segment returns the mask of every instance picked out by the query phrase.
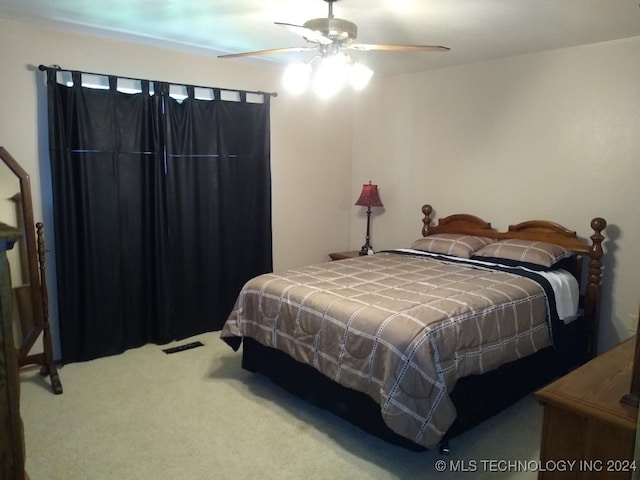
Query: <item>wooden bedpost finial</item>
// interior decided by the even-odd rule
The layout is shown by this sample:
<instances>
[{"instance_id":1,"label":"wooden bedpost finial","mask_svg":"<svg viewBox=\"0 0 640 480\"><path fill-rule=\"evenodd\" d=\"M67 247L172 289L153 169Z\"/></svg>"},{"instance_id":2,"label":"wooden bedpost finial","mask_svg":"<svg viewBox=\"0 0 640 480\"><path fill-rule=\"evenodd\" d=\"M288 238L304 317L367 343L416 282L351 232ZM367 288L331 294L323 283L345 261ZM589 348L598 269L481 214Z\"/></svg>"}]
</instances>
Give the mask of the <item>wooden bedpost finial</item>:
<instances>
[{"instance_id":1,"label":"wooden bedpost finial","mask_svg":"<svg viewBox=\"0 0 640 480\"><path fill-rule=\"evenodd\" d=\"M429 226L431 222L431 218L430 217L433 211L432 205L426 204L422 206L422 211L424 215L422 221L424 225L423 224L422 235L424 236L428 236Z\"/></svg>"},{"instance_id":2,"label":"wooden bedpost finial","mask_svg":"<svg viewBox=\"0 0 640 480\"><path fill-rule=\"evenodd\" d=\"M591 228L599 234L606 228L607 223L605 219L600 217L597 217L592 219L591 224Z\"/></svg>"},{"instance_id":3,"label":"wooden bedpost finial","mask_svg":"<svg viewBox=\"0 0 640 480\"><path fill-rule=\"evenodd\" d=\"M591 220L591 226L595 233L589 237L593 241L590 249L591 253L591 260L589 266L589 285L592 283L600 284L601 278L601 268L602 266L601 259L604 253L602 247L602 243L604 239L602 232L606 227L606 222L602 217L598 217Z\"/></svg>"}]
</instances>

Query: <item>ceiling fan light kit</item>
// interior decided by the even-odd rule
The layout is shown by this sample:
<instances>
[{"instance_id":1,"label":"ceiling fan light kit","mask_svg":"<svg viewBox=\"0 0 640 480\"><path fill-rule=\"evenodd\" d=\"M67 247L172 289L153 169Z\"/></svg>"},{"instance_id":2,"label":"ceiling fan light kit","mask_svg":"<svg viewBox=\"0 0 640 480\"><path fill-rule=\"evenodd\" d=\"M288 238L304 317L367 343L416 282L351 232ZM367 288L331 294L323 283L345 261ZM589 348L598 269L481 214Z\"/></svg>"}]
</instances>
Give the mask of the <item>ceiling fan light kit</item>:
<instances>
[{"instance_id":1,"label":"ceiling fan light kit","mask_svg":"<svg viewBox=\"0 0 640 480\"><path fill-rule=\"evenodd\" d=\"M285 70L283 77L283 85L291 94L301 94L311 84L315 93L322 98L328 98L334 95L348 83L355 90L361 90L366 87L373 74L372 70L360 63L354 63L346 54L338 54L333 56L315 57L308 63L298 63L290 64ZM316 67L314 72L312 62Z\"/></svg>"},{"instance_id":2,"label":"ceiling fan light kit","mask_svg":"<svg viewBox=\"0 0 640 480\"><path fill-rule=\"evenodd\" d=\"M302 26L287 23L275 22L276 25L280 25L301 36L314 47L291 47L223 55L219 58L232 58L280 53L317 50L318 53L307 62L289 65L286 69L283 78L284 87L291 93L302 93L311 82L315 92L320 96L326 98L338 92L348 81L355 90L360 90L366 87L374 72L364 65L354 62L348 54L341 52L342 48L360 51L405 51L418 52L423 51L440 52L449 51L448 47L427 45L354 44L358 29L356 24L350 21L334 17L333 12L333 3L338 0L325 0L328 4L328 17L308 20Z\"/></svg>"}]
</instances>

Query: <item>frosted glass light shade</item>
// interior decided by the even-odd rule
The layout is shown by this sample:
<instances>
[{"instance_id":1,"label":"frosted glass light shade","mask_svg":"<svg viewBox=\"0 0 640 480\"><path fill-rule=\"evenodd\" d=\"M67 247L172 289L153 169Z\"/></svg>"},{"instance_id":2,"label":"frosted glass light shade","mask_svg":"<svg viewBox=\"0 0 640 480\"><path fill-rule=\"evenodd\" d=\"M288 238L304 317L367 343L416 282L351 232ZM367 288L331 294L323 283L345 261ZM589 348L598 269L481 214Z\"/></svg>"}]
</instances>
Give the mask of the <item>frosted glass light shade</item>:
<instances>
[{"instance_id":1,"label":"frosted glass light shade","mask_svg":"<svg viewBox=\"0 0 640 480\"><path fill-rule=\"evenodd\" d=\"M361 90L366 87L370 80L373 74L373 71L364 65L357 63L355 63L350 66L349 71L349 80L352 87L356 90Z\"/></svg>"},{"instance_id":2,"label":"frosted glass light shade","mask_svg":"<svg viewBox=\"0 0 640 480\"><path fill-rule=\"evenodd\" d=\"M364 65L352 62L348 56L341 54L323 57L317 62L313 62L317 57L306 63L294 63L285 68L282 82L287 91L293 94L301 93L312 83L314 91L320 98L328 98L334 95L344 87L345 83L349 83L354 90L361 90L366 87L374 72Z\"/></svg>"},{"instance_id":3,"label":"frosted glass light shade","mask_svg":"<svg viewBox=\"0 0 640 480\"><path fill-rule=\"evenodd\" d=\"M283 83L286 89L291 93L298 94L304 91L308 86L311 74L311 66L306 63L296 63L288 66L285 71L283 77Z\"/></svg>"},{"instance_id":4,"label":"frosted glass light shade","mask_svg":"<svg viewBox=\"0 0 640 480\"><path fill-rule=\"evenodd\" d=\"M323 58L320 62L315 74L314 83L314 90L319 97L326 98L330 97L342 89L347 79L347 66L342 57L337 55L331 57Z\"/></svg>"}]
</instances>

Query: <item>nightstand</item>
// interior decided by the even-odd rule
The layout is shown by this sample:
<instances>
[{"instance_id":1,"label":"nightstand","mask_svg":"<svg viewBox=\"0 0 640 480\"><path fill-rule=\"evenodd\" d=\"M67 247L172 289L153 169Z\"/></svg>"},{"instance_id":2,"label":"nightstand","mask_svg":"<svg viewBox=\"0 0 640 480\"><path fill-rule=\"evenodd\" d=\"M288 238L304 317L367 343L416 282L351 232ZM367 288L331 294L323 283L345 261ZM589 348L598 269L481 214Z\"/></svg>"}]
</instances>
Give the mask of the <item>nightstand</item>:
<instances>
[{"instance_id":1,"label":"nightstand","mask_svg":"<svg viewBox=\"0 0 640 480\"><path fill-rule=\"evenodd\" d=\"M619 402L623 395L628 392L634 355L635 337L632 337L536 392L535 396L544 406L541 452L542 465L555 461L576 461L570 472L555 470L539 472L538 479L601 479L630 479L636 466L633 460L638 408Z\"/></svg>"},{"instance_id":2,"label":"nightstand","mask_svg":"<svg viewBox=\"0 0 640 480\"><path fill-rule=\"evenodd\" d=\"M359 256L359 251L347 251L343 252L338 252L330 253L329 256L332 260L341 260L350 258L354 258Z\"/></svg>"}]
</instances>

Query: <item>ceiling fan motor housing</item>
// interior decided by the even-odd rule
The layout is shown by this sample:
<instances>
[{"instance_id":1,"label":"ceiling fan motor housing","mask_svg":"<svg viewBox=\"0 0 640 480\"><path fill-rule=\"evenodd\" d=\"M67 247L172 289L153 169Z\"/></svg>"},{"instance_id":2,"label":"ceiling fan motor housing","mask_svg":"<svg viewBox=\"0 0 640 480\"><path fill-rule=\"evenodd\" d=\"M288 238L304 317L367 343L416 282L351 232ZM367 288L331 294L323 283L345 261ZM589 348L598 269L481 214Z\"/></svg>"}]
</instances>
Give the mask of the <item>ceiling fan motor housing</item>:
<instances>
[{"instance_id":1,"label":"ceiling fan motor housing","mask_svg":"<svg viewBox=\"0 0 640 480\"><path fill-rule=\"evenodd\" d=\"M343 19L332 17L334 18L318 18L309 20L303 24L304 27L322 34L331 40L339 42L342 45L348 45L356 39L357 35L357 26L352 22Z\"/></svg>"}]
</instances>

